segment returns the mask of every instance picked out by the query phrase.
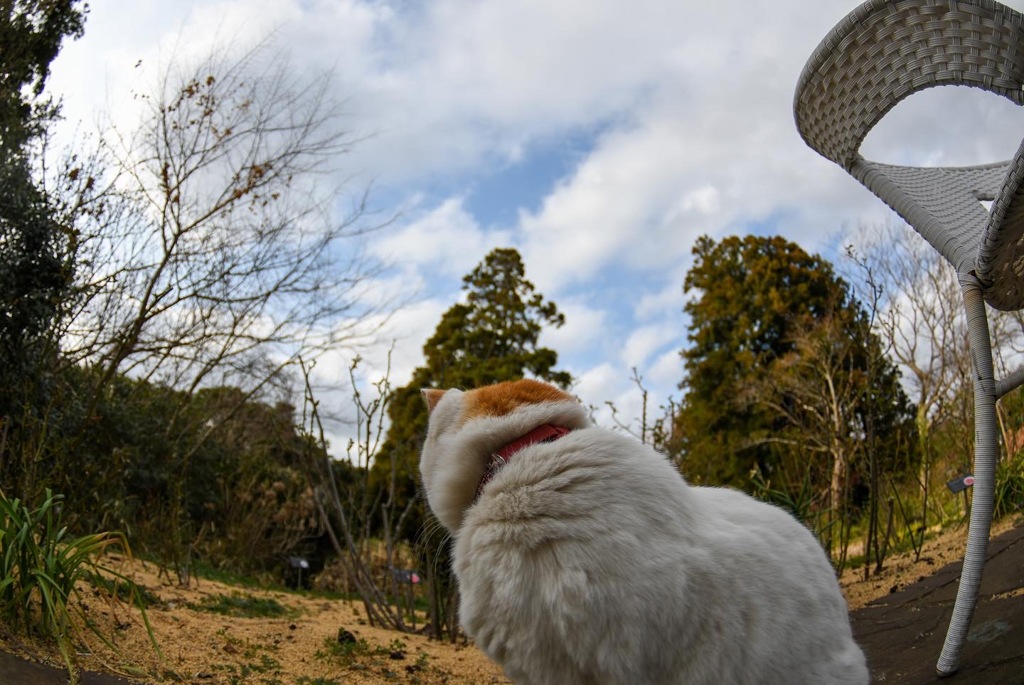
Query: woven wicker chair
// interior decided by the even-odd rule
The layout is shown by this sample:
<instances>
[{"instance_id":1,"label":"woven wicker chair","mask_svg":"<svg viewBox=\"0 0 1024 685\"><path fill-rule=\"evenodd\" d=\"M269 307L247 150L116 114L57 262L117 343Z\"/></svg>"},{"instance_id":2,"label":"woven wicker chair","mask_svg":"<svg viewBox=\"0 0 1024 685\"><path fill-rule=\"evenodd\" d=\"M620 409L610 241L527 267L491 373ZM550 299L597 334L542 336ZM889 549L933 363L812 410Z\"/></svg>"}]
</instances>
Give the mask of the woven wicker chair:
<instances>
[{"instance_id":1,"label":"woven wicker chair","mask_svg":"<svg viewBox=\"0 0 1024 685\"><path fill-rule=\"evenodd\" d=\"M992 0L870 0L849 14L821 42L802 72L795 95L795 115L799 133L810 147L839 165L892 208L954 266L962 289L973 361L976 434L973 500L965 558L956 601L937 668L940 677L955 673L976 603L987 551L993 507L994 475L998 453L995 401L1024 381L1024 369L1002 379L995 379L986 305L1009 312L1024 308L1024 143L1010 162L963 168L913 168L874 163L860 156L859 149L868 132L901 100L928 87L947 85L973 86L1003 96L1019 105L1024 104L1024 16ZM987 212L981 201L995 201Z\"/></svg>"}]
</instances>

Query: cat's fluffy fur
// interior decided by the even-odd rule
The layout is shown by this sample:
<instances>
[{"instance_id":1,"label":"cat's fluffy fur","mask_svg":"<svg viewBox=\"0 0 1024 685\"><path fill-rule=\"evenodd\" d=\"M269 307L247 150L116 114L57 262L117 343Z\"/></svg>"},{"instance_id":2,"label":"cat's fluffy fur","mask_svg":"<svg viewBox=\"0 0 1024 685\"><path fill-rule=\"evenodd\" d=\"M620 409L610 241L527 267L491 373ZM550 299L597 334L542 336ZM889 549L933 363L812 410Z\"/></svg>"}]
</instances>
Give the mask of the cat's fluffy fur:
<instances>
[{"instance_id":1,"label":"cat's fluffy fur","mask_svg":"<svg viewBox=\"0 0 1024 685\"><path fill-rule=\"evenodd\" d=\"M665 458L631 438L592 425L581 403L551 386L527 379L468 391L423 391L432 412L420 469L431 509L455 537L454 564L461 595L460 620L468 635L518 683L567 685L573 683L862 685L869 681L864 656L852 637L846 606L824 552L809 531L784 511L732 490L689 486ZM556 442L534 444L517 452L473 500L488 459L503 446L546 422L574 429Z\"/></svg>"}]
</instances>

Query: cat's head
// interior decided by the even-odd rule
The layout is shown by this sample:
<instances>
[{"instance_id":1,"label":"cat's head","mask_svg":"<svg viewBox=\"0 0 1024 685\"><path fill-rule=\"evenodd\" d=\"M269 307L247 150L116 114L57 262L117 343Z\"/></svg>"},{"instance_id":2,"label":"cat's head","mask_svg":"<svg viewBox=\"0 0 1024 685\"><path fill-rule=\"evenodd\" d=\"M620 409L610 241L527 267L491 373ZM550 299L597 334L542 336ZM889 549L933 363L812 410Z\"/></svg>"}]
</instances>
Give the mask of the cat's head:
<instances>
[{"instance_id":1,"label":"cat's head","mask_svg":"<svg viewBox=\"0 0 1024 685\"><path fill-rule=\"evenodd\" d=\"M429 409L429 426L420 461L421 474L430 507L444 526L454 532L459 528L465 511L473 504L479 486L492 456L508 444L544 424L553 424L572 430L590 425L585 409L574 397L552 385L531 379L524 379L487 386L467 391L428 389L421 391Z\"/></svg>"}]
</instances>

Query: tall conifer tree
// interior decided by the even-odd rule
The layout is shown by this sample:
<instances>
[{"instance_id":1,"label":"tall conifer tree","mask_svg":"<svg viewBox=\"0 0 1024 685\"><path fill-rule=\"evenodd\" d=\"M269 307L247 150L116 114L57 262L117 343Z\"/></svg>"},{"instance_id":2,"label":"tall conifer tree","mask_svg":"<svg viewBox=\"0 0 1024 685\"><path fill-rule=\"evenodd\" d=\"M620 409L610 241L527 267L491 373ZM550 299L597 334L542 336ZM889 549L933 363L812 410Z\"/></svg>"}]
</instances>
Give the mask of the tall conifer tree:
<instances>
[{"instance_id":1,"label":"tall conifer tree","mask_svg":"<svg viewBox=\"0 0 1024 685\"><path fill-rule=\"evenodd\" d=\"M61 225L52 208L52 203L33 176L33 155L46 128L59 114L53 100L43 95L51 64L66 37L77 38L82 34L86 9L76 0L18 0L0 5L0 385L4 390L0 405L0 419L13 417L32 410L24 402L43 401L29 396L42 391L41 366L52 351L52 330L72 283L75 237L71 227Z\"/></svg>"},{"instance_id":2,"label":"tall conifer tree","mask_svg":"<svg viewBox=\"0 0 1024 685\"><path fill-rule=\"evenodd\" d=\"M371 472L371 481L376 487L394 489L386 498L393 510L411 509L404 528L396 533L417 543L430 586L430 623L433 636L455 635L454 581L450 574L446 536L440 535L439 526L426 525L426 503L417 495L419 450L427 428L428 413L420 392L424 388L470 388L530 375L566 387L573 380L567 372L556 370L557 352L538 344L544 326L561 327L565 319L553 302L547 302L525 277L525 268L518 250L501 247L492 251L463 281L464 299L447 310L424 348L425 364L415 370L409 383L395 392L388 409L390 428Z\"/></svg>"},{"instance_id":3,"label":"tall conifer tree","mask_svg":"<svg viewBox=\"0 0 1024 685\"><path fill-rule=\"evenodd\" d=\"M540 335L545 326L561 327L565 321L554 302L546 301L525 276L525 267L518 251L511 248L497 248L490 252L474 270L463 278L464 302L456 303L445 312L435 330L424 346L424 365L416 369L407 385L396 390L389 407L390 428L374 467L376 483L384 484L394 461L400 486L400 502L415 497L418 474L418 453L427 427L427 411L420 394L422 388L470 388L530 375L566 387L573 380L567 372L556 370L557 351L539 345Z\"/></svg>"},{"instance_id":4,"label":"tall conifer tree","mask_svg":"<svg viewBox=\"0 0 1024 685\"><path fill-rule=\"evenodd\" d=\"M911 414L894 365L884 357L879 339L870 329L869 319L845 281L836 275L829 262L780 237L751 236L726 238L719 242L703 236L694 247L695 263L685 280L684 290L695 295L684 307L690 318L690 346L682 351L687 376L680 386L685 393L675 420L673 448L685 474L694 481L751 488L751 474L756 468L767 478L781 465L811 458L822 445L806 418L823 408L807 406L814 382L842 383L845 395L841 414L833 408L829 430L841 432L837 439L853 440L871 430L873 440L890 443L900 431L906 431ZM812 368L824 359L834 360L831 380ZM820 358L815 361L807 357L812 351Z\"/></svg>"}]
</instances>

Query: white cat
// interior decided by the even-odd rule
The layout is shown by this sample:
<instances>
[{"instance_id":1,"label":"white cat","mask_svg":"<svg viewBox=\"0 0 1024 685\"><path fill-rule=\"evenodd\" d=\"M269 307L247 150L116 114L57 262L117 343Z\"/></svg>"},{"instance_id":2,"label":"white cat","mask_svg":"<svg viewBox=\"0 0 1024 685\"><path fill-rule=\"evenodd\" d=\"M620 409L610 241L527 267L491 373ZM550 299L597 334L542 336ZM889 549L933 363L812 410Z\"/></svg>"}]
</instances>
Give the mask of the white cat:
<instances>
[{"instance_id":1,"label":"white cat","mask_svg":"<svg viewBox=\"0 0 1024 685\"><path fill-rule=\"evenodd\" d=\"M420 465L429 506L455 538L454 565L461 593L460 620L465 631L517 683L564 685L579 683L638 685L665 683L723 685L865 685L869 678L864 656L852 637L846 605L825 554L809 531L782 510L732 490L689 486L665 457L632 439L591 425L580 402L556 388L530 379L467 390L423 390L431 416Z\"/></svg>"}]
</instances>

